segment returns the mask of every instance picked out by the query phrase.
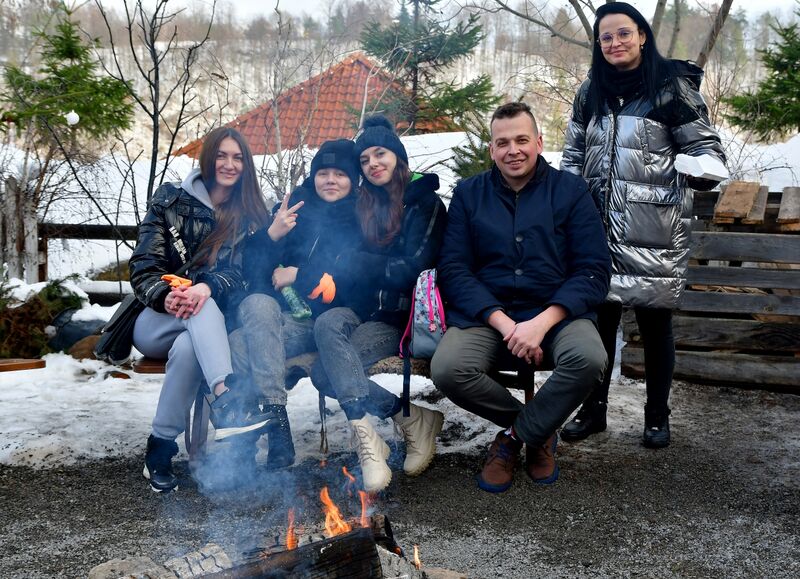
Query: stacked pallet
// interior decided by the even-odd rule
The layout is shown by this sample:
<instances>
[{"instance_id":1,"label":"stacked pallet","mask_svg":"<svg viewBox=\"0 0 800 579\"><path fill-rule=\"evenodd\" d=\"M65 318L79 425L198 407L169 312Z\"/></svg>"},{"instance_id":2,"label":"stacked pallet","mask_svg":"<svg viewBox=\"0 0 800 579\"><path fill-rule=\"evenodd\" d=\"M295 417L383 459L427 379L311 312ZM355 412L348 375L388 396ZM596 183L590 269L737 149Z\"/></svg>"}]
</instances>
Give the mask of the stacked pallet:
<instances>
[{"instance_id":1,"label":"stacked pallet","mask_svg":"<svg viewBox=\"0 0 800 579\"><path fill-rule=\"evenodd\" d=\"M787 188L779 195L772 195L756 183L732 182L722 194L710 193L695 206L698 214L693 235L688 284L679 310L673 315L676 347L675 378L702 383L717 383L784 390L800 393L800 236L791 232L800 231L800 188ZM624 336L627 344L622 353L622 370L625 375L641 377L645 370L640 336L633 315L627 312L623 319ZM711 205L708 198L712 195L718 198Z\"/></svg>"}]
</instances>

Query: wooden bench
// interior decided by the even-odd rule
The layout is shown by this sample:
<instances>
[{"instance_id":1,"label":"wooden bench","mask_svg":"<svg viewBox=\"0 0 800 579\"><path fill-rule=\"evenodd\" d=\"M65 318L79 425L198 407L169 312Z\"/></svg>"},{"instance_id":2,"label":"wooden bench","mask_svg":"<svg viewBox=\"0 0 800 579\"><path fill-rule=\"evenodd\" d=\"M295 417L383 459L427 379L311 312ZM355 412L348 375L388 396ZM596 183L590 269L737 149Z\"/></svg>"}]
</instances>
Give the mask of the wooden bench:
<instances>
[{"instance_id":1,"label":"wooden bench","mask_svg":"<svg viewBox=\"0 0 800 579\"><path fill-rule=\"evenodd\" d=\"M46 364L45 360L39 359L10 358L8 359L0 359L0 372L23 370L36 369L44 368Z\"/></svg>"},{"instance_id":2,"label":"wooden bench","mask_svg":"<svg viewBox=\"0 0 800 579\"><path fill-rule=\"evenodd\" d=\"M192 413L186 417L185 442L191 463L201 458L205 450L207 440L210 409L205 391L202 387L198 392ZM531 367L530 371L521 376L514 372L498 372L492 375L498 382L507 388L524 390L525 402L530 401L534 394L535 370L551 370L551 367ZM317 357L317 353L308 353L286 360L287 389L291 389L301 378L310 375L310 370ZM394 356L379 361L367 370L367 374L371 376L379 374L403 374L403 361L400 357ZM134 362L132 367L135 372L145 374L165 373L166 360L143 357ZM430 361L412 358L411 371L413 375L430 378Z\"/></svg>"}]
</instances>

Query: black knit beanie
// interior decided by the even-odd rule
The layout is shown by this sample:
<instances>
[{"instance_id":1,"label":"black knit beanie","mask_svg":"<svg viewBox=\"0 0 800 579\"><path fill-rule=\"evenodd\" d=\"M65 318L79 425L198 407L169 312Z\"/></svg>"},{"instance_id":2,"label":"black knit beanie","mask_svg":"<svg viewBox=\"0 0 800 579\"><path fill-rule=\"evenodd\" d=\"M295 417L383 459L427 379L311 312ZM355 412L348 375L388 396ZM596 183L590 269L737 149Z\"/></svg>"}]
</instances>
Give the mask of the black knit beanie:
<instances>
[{"instance_id":1,"label":"black knit beanie","mask_svg":"<svg viewBox=\"0 0 800 579\"><path fill-rule=\"evenodd\" d=\"M313 158L311 163L310 176L312 180L320 169L331 168L335 168L341 170L347 174L351 181L351 184L354 190L358 187L359 172L357 162L358 155L354 153L354 145L353 141L346 139L339 139L324 142L319 149Z\"/></svg>"},{"instance_id":2,"label":"black knit beanie","mask_svg":"<svg viewBox=\"0 0 800 579\"><path fill-rule=\"evenodd\" d=\"M361 154L368 148L375 146L382 147L391 151L408 165L408 156L406 150L395 131L394 126L388 118L382 115L375 115L365 119L363 126L363 131L355 141L354 155L357 161Z\"/></svg>"}]
</instances>

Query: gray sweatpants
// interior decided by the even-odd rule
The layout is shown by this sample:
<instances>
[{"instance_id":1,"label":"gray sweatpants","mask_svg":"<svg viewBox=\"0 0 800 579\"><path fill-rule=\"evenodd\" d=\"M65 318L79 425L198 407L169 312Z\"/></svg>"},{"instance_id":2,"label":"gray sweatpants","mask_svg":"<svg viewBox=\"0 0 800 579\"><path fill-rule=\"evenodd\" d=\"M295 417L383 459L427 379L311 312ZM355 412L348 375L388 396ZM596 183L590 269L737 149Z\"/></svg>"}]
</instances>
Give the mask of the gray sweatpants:
<instances>
[{"instance_id":1,"label":"gray sweatpants","mask_svg":"<svg viewBox=\"0 0 800 579\"><path fill-rule=\"evenodd\" d=\"M145 356L155 358L167 358L166 371L152 427L154 437L173 440L185 430L185 414L190 408L204 379L211 390L232 372L231 356L224 316L213 299L208 299L199 312L185 320L146 307L138 317L135 325L133 338L134 346Z\"/></svg>"},{"instance_id":2,"label":"gray sweatpants","mask_svg":"<svg viewBox=\"0 0 800 579\"><path fill-rule=\"evenodd\" d=\"M523 441L539 447L554 433L601 381L606 364L606 354L595 325L589 320L579 318L561 329L544 351L546 358L554 367L552 374L529 403L524 404L518 400L503 386L491 377L491 372L498 370L515 370L521 368L525 363L511 354L497 331L487 326L463 329L450 327L446 332L436 351L431 363L431 374L435 386L457 405L504 428L513 425L516 433Z\"/></svg>"}]
</instances>

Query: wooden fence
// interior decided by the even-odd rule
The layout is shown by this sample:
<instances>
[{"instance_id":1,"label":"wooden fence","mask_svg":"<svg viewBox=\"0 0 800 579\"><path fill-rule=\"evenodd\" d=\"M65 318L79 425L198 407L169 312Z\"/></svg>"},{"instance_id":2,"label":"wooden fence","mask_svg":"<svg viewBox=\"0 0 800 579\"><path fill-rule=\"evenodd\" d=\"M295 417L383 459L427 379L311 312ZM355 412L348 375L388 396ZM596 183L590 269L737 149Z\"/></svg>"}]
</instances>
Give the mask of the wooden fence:
<instances>
[{"instance_id":1,"label":"wooden fence","mask_svg":"<svg viewBox=\"0 0 800 579\"><path fill-rule=\"evenodd\" d=\"M722 195L715 192L697 194L695 206L697 218L694 229L687 286L680 309L674 315L676 354L675 377L694 382L727 384L759 388L767 387L800 393L800 235L791 232L800 230L800 206L797 188L789 188L781 193L771 194L757 184L742 186L733 182ZM644 373L644 359L640 336L632 312L626 312L623 318L624 337L627 343L622 353L622 373L628 376L641 377Z\"/></svg>"}]
</instances>

